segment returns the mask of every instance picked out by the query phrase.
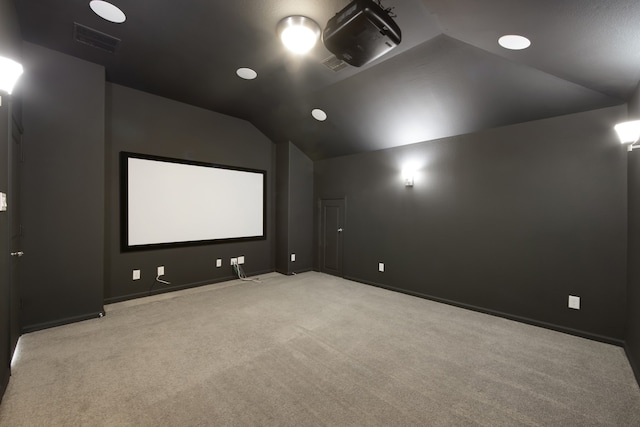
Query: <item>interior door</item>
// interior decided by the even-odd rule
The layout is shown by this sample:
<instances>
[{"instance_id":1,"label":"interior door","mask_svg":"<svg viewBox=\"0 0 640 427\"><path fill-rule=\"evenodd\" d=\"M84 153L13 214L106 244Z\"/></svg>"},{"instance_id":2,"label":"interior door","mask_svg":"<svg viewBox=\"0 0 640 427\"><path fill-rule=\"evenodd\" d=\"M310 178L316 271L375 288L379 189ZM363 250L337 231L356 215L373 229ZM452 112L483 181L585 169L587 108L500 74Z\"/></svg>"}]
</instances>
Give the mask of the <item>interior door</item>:
<instances>
[{"instance_id":1,"label":"interior door","mask_svg":"<svg viewBox=\"0 0 640 427\"><path fill-rule=\"evenodd\" d=\"M11 255L10 260L9 310L10 316L10 357L12 357L16 347L20 334L21 329L20 320L20 259L23 255L21 243L22 231L20 223L20 168L22 161L22 129L12 114L12 119L11 132L9 144L9 195L8 193L9 235L10 241L9 246Z\"/></svg>"},{"instance_id":2,"label":"interior door","mask_svg":"<svg viewBox=\"0 0 640 427\"><path fill-rule=\"evenodd\" d=\"M324 199L321 203L321 213L320 260L322 272L341 277L343 276L343 238L345 230L345 203L344 199Z\"/></svg>"}]
</instances>

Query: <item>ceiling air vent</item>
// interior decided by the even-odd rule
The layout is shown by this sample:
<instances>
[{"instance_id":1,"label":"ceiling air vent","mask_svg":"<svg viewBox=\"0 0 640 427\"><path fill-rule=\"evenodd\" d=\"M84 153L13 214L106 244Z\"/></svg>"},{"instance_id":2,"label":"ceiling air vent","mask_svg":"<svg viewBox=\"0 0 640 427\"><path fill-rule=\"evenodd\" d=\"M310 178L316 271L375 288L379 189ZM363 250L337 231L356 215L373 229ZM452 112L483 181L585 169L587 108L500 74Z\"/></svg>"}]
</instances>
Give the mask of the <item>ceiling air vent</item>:
<instances>
[{"instance_id":1,"label":"ceiling air vent","mask_svg":"<svg viewBox=\"0 0 640 427\"><path fill-rule=\"evenodd\" d=\"M337 72L347 67L349 65L348 64L340 59L338 59L335 55L331 55L331 56L323 60L322 63L324 65L331 70L335 72Z\"/></svg>"},{"instance_id":2,"label":"ceiling air vent","mask_svg":"<svg viewBox=\"0 0 640 427\"><path fill-rule=\"evenodd\" d=\"M88 45L105 51L113 54L121 40L109 35L77 23L74 23L74 32L75 40Z\"/></svg>"}]
</instances>

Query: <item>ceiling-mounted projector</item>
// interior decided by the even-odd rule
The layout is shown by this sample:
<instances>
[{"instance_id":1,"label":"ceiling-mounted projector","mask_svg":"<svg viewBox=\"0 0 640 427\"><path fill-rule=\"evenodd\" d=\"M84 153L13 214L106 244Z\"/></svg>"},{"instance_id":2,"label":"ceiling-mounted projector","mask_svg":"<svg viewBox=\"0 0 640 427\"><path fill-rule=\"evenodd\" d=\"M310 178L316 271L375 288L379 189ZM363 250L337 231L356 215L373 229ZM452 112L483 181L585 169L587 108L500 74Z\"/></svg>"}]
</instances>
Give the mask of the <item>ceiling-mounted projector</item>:
<instances>
[{"instance_id":1,"label":"ceiling-mounted projector","mask_svg":"<svg viewBox=\"0 0 640 427\"><path fill-rule=\"evenodd\" d=\"M401 33L400 29L388 12L373 0L354 0L328 21L322 35L323 42L326 48L338 58L353 66L359 67L378 58L397 46L401 41Z\"/></svg>"}]
</instances>

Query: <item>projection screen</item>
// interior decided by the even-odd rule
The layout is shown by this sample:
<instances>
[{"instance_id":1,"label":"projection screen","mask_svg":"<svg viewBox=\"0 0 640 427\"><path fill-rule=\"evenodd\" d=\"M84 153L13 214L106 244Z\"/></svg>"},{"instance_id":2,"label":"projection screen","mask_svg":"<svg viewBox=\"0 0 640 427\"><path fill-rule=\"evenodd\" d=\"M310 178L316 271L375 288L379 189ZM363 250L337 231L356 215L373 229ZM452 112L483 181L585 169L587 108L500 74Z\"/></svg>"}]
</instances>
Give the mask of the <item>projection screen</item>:
<instances>
[{"instance_id":1,"label":"projection screen","mask_svg":"<svg viewBox=\"0 0 640 427\"><path fill-rule=\"evenodd\" d=\"M128 251L161 248L175 246L185 246L235 241L266 239L266 171L241 168L131 153L120 152L121 183L121 250Z\"/></svg>"}]
</instances>

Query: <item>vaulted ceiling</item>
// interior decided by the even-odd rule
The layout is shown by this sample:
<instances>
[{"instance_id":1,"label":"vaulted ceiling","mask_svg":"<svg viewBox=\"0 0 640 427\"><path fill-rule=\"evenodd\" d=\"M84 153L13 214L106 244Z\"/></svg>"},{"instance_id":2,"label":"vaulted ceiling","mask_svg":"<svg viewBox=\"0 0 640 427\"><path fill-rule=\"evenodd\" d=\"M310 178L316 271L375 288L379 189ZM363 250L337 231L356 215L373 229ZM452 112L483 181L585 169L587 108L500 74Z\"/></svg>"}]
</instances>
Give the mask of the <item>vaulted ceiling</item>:
<instances>
[{"instance_id":1,"label":"vaulted ceiling","mask_svg":"<svg viewBox=\"0 0 640 427\"><path fill-rule=\"evenodd\" d=\"M626 103L640 80L640 4L639 0L383 0L384 7L393 7L403 38L400 45L386 55L362 67L348 67L336 73L321 63L332 54L320 43L306 56L287 54L276 35L276 24L288 15L307 15L322 26L350 0L162 0L110 1L125 12L128 20L122 24L109 23L91 12L87 0L15 0L24 40L106 66L106 80L250 121L275 143L291 141L313 159L318 159L414 143L495 127ZM112 54L74 40L74 22L122 40ZM523 34L533 42L531 48L520 51L504 50L496 41L503 34ZM235 75L238 67L250 67L259 73L256 80L242 80ZM327 120L319 123L310 115L312 108L321 108L329 115Z\"/></svg>"}]
</instances>

